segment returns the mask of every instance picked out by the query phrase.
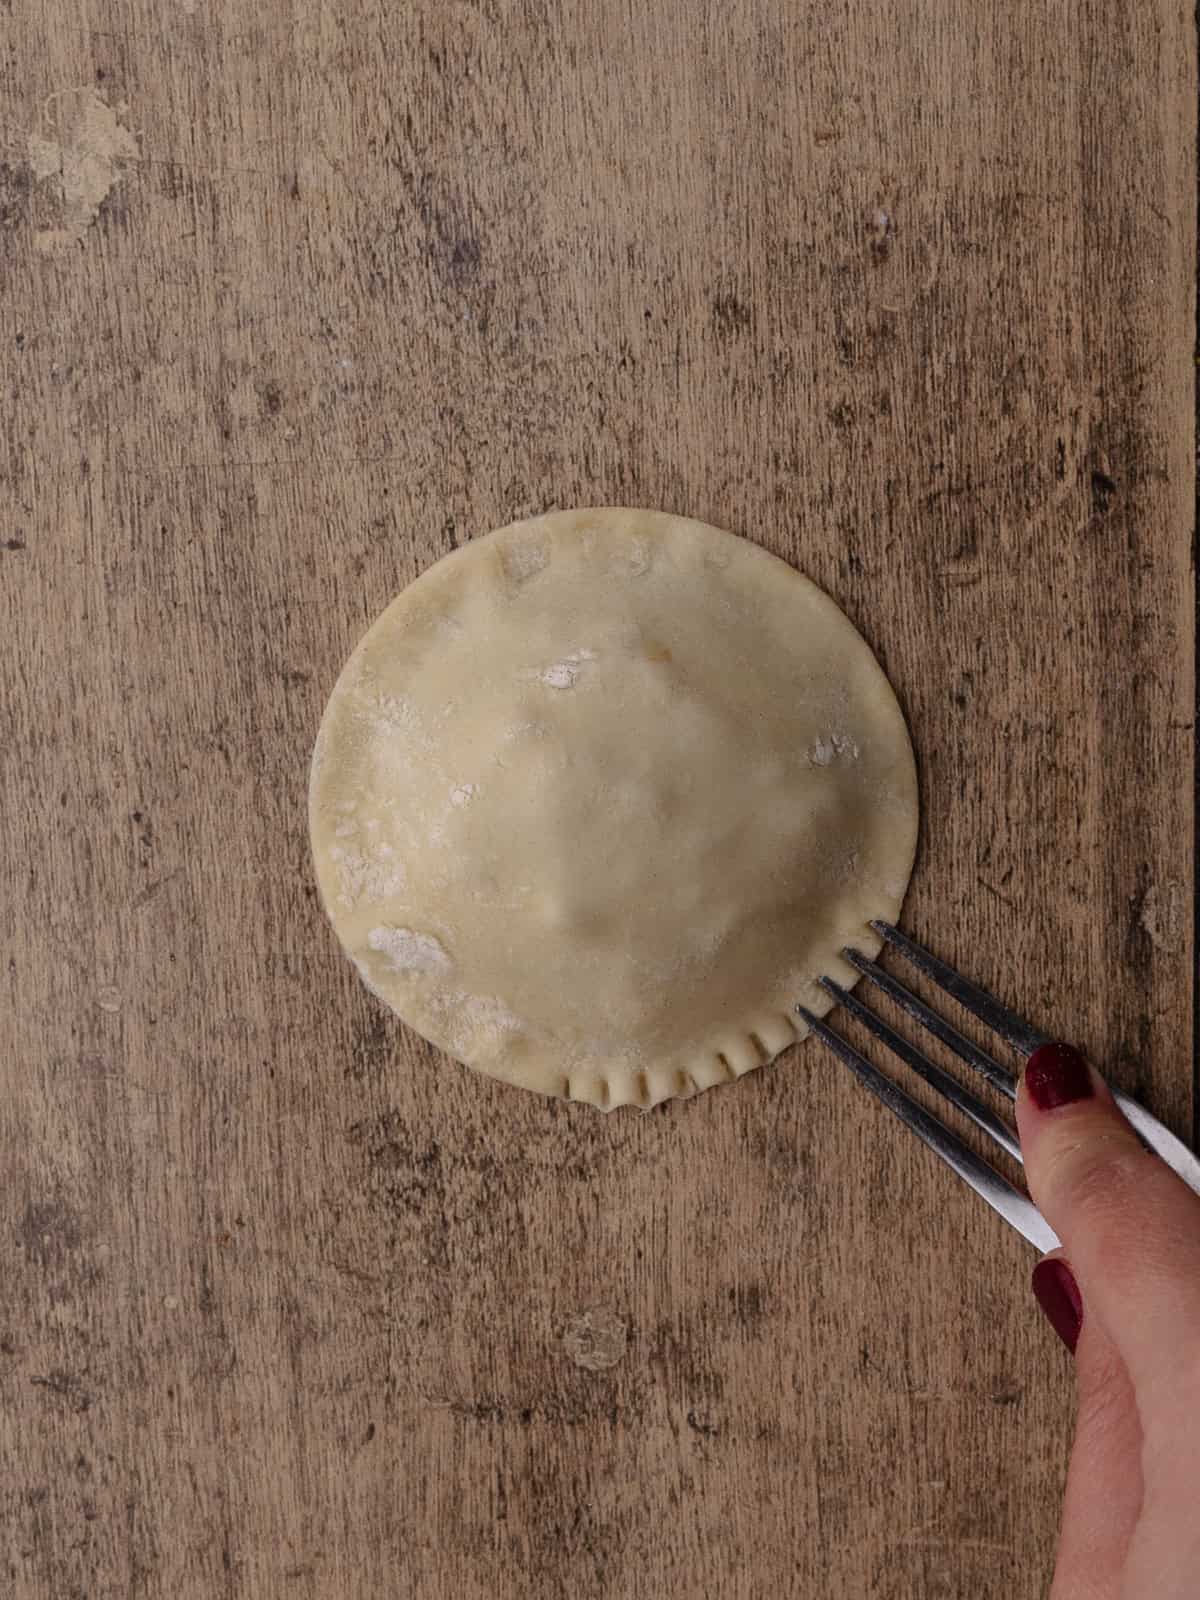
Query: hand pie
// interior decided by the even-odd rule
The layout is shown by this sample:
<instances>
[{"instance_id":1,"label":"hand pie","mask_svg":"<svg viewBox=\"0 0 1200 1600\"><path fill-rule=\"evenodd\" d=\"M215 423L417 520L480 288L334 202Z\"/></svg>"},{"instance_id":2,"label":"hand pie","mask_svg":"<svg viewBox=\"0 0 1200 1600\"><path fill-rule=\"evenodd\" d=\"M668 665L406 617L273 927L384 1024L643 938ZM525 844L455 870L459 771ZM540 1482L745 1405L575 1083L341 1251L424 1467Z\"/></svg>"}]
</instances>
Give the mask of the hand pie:
<instances>
[{"instance_id":1,"label":"hand pie","mask_svg":"<svg viewBox=\"0 0 1200 1600\"><path fill-rule=\"evenodd\" d=\"M912 866L919 809L913 755L900 707L870 650L833 601L789 566L750 542L694 521L647 511L600 509L554 513L484 536L438 562L398 596L356 647L329 700L313 757L309 819L320 894L338 937L372 991L422 1035L473 1068L523 1087L604 1107L649 1106L730 1080L768 1061L805 1032L793 1008L830 1009L820 976L855 981L840 952L847 943L872 956L881 944L868 922L897 917Z\"/></svg>"}]
</instances>

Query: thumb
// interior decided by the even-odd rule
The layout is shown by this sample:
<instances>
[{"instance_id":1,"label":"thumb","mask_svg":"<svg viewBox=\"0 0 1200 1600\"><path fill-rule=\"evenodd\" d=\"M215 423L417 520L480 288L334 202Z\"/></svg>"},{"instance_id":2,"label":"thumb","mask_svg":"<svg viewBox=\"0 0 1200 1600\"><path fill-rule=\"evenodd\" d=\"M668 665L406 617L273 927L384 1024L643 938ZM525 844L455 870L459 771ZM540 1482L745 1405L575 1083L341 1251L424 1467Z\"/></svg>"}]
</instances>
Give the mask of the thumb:
<instances>
[{"instance_id":1,"label":"thumb","mask_svg":"<svg viewBox=\"0 0 1200 1600\"><path fill-rule=\"evenodd\" d=\"M1051 1043L1034 1051L1023 1074L1017 1098L1017 1121L1031 1194L1061 1241L1081 1295L1083 1322L1096 1317L1127 1364L1135 1385L1177 1384L1182 1371L1195 1367L1200 1330L1200 1199L1160 1160L1145 1149L1116 1106L1104 1082L1071 1046Z\"/></svg>"}]
</instances>

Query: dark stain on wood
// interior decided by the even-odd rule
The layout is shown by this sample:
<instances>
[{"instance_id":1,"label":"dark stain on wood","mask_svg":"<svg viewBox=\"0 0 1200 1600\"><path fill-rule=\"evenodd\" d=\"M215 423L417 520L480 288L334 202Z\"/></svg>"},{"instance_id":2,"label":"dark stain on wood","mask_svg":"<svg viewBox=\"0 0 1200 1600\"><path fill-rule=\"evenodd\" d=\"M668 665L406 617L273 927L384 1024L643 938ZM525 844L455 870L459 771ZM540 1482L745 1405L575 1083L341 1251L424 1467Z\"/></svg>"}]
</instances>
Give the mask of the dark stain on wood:
<instances>
[{"instance_id":1,"label":"dark stain on wood","mask_svg":"<svg viewBox=\"0 0 1200 1600\"><path fill-rule=\"evenodd\" d=\"M60 1265L67 1255L78 1250L82 1237L81 1223L76 1213L59 1198L40 1201L31 1200L25 1206L16 1230L18 1242L29 1260L43 1268Z\"/></svg>"},{"instance_id":2,"label":"dark stain on wood","mask_svg":"<svg viewBox=\"0 0 1200 1600\"><path fill-rule=\"evenodd\" d=\"M753 323L752 308L731 291L714 296L711 309L714 329L721 338L730 338L749 331Z\"/></svg>"},{"instance_id":3,"label":"dark stain on wood","mask_svg":"<svg viewBox=\"0 0 1200 1600\"><path fill-rule=\"evenodd\" d=\"M1103 516L1107 513L1118 490L1118 485L1115 479L1106 472L1093 470L1090 477L1093 513L1097 516Z\"/></svg>"},{"instance_id":4,"label":"dark stain on wood","mask_svg":"<svg viewBox=\"0 0 1200 1600\"><path fill-rule=\"evenodd\" d=\"M14 229L27 219L32 182L32 173L27 165L0 161L0 230Z\"/></svg>"}]
</instances>

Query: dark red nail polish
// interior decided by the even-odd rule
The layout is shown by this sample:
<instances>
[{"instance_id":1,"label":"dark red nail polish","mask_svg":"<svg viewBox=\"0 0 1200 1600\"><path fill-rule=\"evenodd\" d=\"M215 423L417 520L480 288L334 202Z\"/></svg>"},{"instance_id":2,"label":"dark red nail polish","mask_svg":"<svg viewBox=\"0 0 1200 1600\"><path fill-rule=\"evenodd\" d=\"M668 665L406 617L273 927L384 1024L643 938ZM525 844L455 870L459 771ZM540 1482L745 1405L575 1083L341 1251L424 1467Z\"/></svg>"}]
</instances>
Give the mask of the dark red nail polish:
<instances>
[{"instance_id":1,"label":"dark red nail polish","mask_svg":"<svg viewBox=\"0 0 1200 1600\"><path fill-rule=\"evenodd\" d=\"M1094 1092L1091 1076L1085 1059L1072 1046L1061 1043L1051 1043L1039 1047L1030 1057L1025 1069L1024 1080L1035 1106L1042 1111L1048 1111L1092 1097Z\"/></svg>"},{"instance_id":2,"label":"dark red nail polish","mask_svg":"<svg viewBox=\"0 0 1200 1600\"><path fill-rule=\"evenodd\" d=\"M1081 1329L1083 1314L1082 1299L1075 1279L1067 1263L1058 1258L1041 1261L1033 1270L1031 1283L1034 1295L1051 1325L1070 1351L1074 1354Z\"/></svg>"}]
</instances>

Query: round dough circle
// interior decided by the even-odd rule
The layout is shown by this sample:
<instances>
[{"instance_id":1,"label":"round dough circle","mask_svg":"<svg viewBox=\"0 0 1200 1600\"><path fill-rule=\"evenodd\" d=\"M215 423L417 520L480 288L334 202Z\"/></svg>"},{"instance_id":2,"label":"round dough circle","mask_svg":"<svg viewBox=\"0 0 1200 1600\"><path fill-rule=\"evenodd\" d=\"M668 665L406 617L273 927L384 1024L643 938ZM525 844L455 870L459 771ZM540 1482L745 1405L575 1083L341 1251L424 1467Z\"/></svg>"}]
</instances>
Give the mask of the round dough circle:
<instances>
[{"instance_id":1,"label":"round dough circle","mask_svg":"<svg viewBox=\"0 0 1200 1600\"><path fill-rule=\"evenodd\" d=\"M881 945L870 919L896 920L912 868L919 806L912 750L899 704L867 645L832 601L791 567L750 542L697 522L655 512L599 509L554 513L486 535L441 560L401 593L362 639L333 689L316 744L310 788L310 830L321 896L339 939L373 992L428 1039L472 1067L521 1086L602 1106L651 1105L732 1079L767 1061L805 1032L793 1009L829 1010L822 974L852 985L857 974L839 955L848 943L873 956Z\"/></svg>"}]
</instances>

